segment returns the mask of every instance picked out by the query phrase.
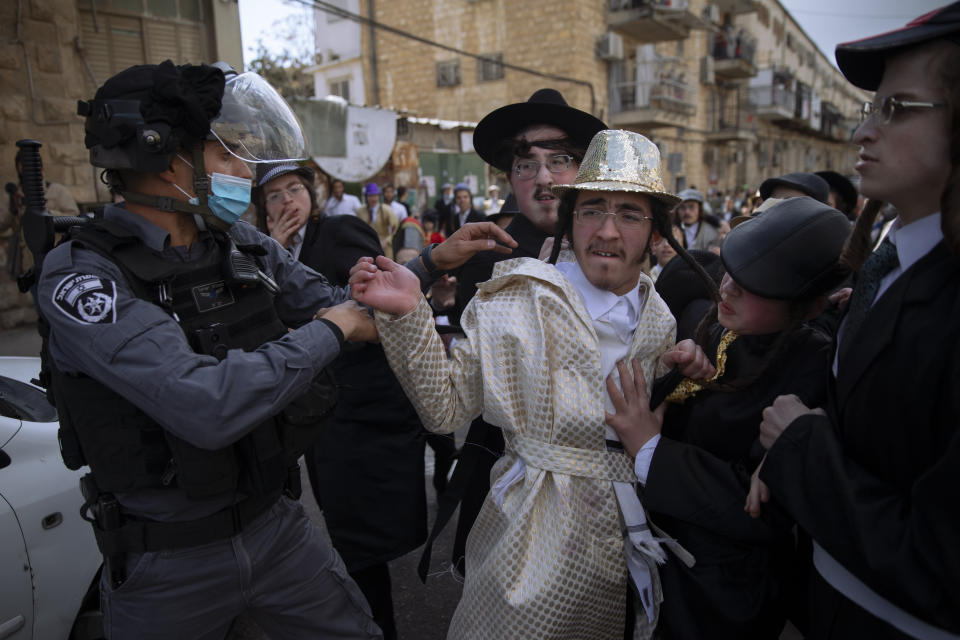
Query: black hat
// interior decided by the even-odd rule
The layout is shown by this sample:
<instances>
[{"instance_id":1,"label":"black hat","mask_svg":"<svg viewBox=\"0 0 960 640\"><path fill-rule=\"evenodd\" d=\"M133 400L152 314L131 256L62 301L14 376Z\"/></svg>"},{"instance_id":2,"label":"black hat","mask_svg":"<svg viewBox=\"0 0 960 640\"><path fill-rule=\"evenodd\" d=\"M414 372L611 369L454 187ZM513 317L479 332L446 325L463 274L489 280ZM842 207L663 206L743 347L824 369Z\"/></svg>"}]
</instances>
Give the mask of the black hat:
<instances>
[{"instance_id":1,"label":"black hat","mask_svg":"<svg viewBox=\"0 0 960 640\"><path fill-rule=\"evenodd\" d=\"M561 94L554 89L545 88L536 91L526 102L512 104L499 108L488 114L480 121L474 131L473 140L474 149L484 161L506 172L511 170L511 159L505 157L501 152L504 140L511 139L518 133L529 126L541 124L554 126L564 131L571 140L586 149L596 132L608 128L603 122L592 115L569 106Z\"/></svg>"},{"instance_id":2,"label":"black hat","mask_svg":"<svg viewBox=\"0 0 960 640\"><path fill-rule=\"evenodd\" d=\"M848 178L835 171L829 170L816 172L817 175L826 180L832 190L837 191L846 207L839 208L844 214L849 214L856 205L858 196L858 190Z\"/></svg>"},{"instance_id":3,"label":"black hat","mask_svg":"<svg viewBox=\"0 0 960 640\"><path fill-rule=\"evenodd\" d=\"M883 76L886 57L896 50L942 38L949 39L959 44L957 36L960 31L960 2L955 2L915 18L903 28L860 40L837 45L835 54L838 66L846 78L857 87L871 91L876 91Z\"/></svg>"},{"instance_id":4,"label":"black hat","mask_svg":"<svg viewBox=\"0 0 960 640\"><path fill-rule=\"evenodd\" d=\"M823 203L828 203L830 187L826 180L812 173L798 172L788 174L775 178L769 178L762 183L759 189L760 197L767 200L776 187L781 185L800 190L807 195Z\"/></svg>"},{"instance_id":5,"label":"black hat","mask_svg":"<svg viewBox=\"0 0 960 640\"><path fill-rule=\"evenodd\" d=\"M840 212L811 198L796 197L782 200L762 213L739 225L728 233L721 248L721 258L728 273L739 286L753 294L766 298L789 300L808 298L824 294L842 281L847 271L838 262L851 228L848 219Z\"/></svg>"}]
</instances>

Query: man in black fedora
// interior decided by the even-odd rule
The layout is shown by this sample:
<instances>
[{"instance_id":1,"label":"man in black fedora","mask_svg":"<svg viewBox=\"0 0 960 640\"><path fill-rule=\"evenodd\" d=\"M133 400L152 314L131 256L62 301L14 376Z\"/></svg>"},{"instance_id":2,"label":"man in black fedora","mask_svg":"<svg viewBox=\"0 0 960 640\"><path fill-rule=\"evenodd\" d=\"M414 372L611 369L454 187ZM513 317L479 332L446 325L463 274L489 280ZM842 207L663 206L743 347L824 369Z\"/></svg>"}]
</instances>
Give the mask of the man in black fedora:
<instances>
[{"instance_id":1,"label":"man in black fedora","mask_svg":"<svg viewBox=\"0 0 960 640\"><path fill-rule=\"evenodd\" d=\"M851 180L845 176L835 171L830 170L816 171L816 175L824 179L828 184L830 189L829 198L827 204L839 210L843 213L852 221L856 221L856 210L858 202L858 190Z\"/></svg>"},{"instance_id":2,"label":"man in black fedora","mask_svg":"<svg viewBox=\"0 0 960 640\"><path fill-rule=\"evenodd\" d=\"M607 128L602 121L590 114L570 106L559 91L549 88L537 89L526 102L507 105L488 113L476 127L473 138L474 148L483 160L505 173L517 204L517 213L506 230L519 244L509 255L484 252L476 255L456 273L458 283L454 307L448 313L453 324L458 324L462 311L475 293L477 284L490 278L495 263L503 259L538 256L545 240L554 234L558 218L559 200L551 189L554 184L572 184L588 145L597 132ZM489 470L503 452L503 440L500 430L478 418L471 426L447 493L439 505L438 516L421 564L421 576L425 575L432 541L452 515L458 503L462 501L453 555L455 565L462 573L465 540L489 488Z\"/></svg>"}]
</instances>

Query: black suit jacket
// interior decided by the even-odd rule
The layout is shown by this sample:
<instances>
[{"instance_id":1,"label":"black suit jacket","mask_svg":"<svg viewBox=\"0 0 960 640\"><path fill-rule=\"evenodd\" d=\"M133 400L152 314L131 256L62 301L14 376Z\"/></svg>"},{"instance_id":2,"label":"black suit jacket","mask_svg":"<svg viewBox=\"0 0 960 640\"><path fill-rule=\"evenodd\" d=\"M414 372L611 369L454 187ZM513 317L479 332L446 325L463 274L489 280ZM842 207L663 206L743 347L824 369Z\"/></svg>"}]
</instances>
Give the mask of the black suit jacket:
<instances>
[{"instance_id":1,"label":"black suit jacket","mask_svg":"<svg viewBox=\"0 0 960 640\"><path fill-rule=\"evenodd\" d=\"M857 336L844 335L835 379L828 407L829 418L808 415L792 423L771 449L761 475L775 496L823 548L867 585L893 603L925 621L960 634L960 261L941 243L898 278L872 308ZM811 629L821 637L905 637L835 593L811 612ZM820 590L830 589L821 581Z\"/></svg>"},{"instance_id":2,"label":"black suit jacket","mask_svg":"<svg viewBox=\"0 0 960 640\"><path fill-rule=\"evenodd\" d=\"M311 481L333 543L351 572L396 558L421 545L426 536L426 503L424 487L424 431L417 415L392 372L380 345L345 343L343 351L331 366L341 394L332 419L306 457ZM308 222L299 261L320 272L335 285L347 285L350 269L360 257L382 255L380 242L373 228L355 216L319 217Z\"/></svg>"},{"instance_id":3,"label":"black suit jacket","mask_svg":"<svg viewBox=\"0 0 960 640\"><path fill-rule=\"evenodd\" d=\"M453 233L460 228L459 214L455 211L455 207L451 206L448 213L444 219L443 230L444 235L448 237ZM481 222L486 220L487 216L481 212L471 208L467 215L466 220L467 223L474 222Z\"/></svg>"}]
</instances>

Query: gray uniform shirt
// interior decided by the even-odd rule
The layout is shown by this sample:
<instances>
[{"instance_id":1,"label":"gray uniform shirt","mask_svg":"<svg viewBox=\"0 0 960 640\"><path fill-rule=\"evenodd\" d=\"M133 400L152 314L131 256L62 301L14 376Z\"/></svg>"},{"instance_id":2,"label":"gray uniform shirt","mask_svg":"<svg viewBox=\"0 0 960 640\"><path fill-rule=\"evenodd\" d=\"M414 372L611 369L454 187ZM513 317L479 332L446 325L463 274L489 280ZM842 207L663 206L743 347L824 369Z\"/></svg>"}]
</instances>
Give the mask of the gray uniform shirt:
<instances>
[{"instance_id":1,"label":"gray uniform shirt","mask_svg":"<svg viewBox=\"0 0 960 640\"><path fill-rule=\"evenodd\" d=\"M85 373L120 394L172 433L198 447L212 449L229 446L305 391L313 377L340 353L339 337L326 323L311 320L316 310L348 300L350 290L331 286L324 277L294 260L279 244L240 221L230 229L237 245L261 245L267 254L257 258L262 270L274 279L281 289L276 305L282 322L298 329L249 353L233 349L223 361L194 352L176 321L160 307L134 296L117 265L95 252L66 243L47 254L38 289L38 306L51 327L49 344L51 356L60 371ZM231 494L202 501L188 499L179 489L148 489L117 496L128 512L159 520L185 520L203 517L228 505L237 498ZM134 232L149 247L171 261L193 262L212 249L213 238L204 231L190 248L170 246L169 233L121 207L108 206L104 217Z\"/></svg>"}]
</instances>

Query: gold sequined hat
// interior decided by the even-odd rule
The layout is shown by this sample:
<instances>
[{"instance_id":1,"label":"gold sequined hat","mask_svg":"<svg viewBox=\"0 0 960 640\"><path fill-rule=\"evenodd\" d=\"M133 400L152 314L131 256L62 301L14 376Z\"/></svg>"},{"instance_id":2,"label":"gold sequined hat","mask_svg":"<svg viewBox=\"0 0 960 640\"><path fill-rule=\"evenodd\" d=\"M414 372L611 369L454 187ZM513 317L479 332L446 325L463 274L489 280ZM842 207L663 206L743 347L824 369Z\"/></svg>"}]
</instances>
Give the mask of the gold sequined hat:
<instances>
[{"instance_id":1,"label":"gold sequined hat","mask_svg":"<svg viewBox=\"0 0 960 640\"><path fill-rule=\"evenodd\" d=\"M554 193L561 197L570 190L607 191L621 191L647 194L670 207L680 202L679 198L665 190L660 171L660 155L656 146L644 136L634 132L622 130L602 130L596 134L590 143L573 184L552 186Z\"/></svg>"}]
</instances>

